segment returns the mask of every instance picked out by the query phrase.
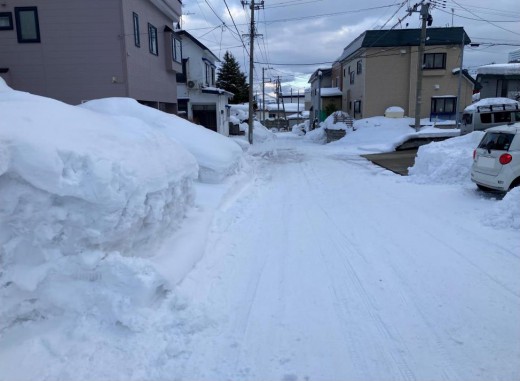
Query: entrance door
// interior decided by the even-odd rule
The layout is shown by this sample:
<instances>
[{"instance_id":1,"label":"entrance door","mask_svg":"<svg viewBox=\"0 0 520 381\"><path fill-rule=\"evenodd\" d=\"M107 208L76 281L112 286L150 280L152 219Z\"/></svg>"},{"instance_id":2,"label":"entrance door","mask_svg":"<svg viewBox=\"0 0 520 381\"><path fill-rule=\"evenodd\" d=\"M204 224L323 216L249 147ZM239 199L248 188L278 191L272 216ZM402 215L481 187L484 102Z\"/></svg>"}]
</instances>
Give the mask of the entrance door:
<instances>
[{"instance_id":1,"label":"entrance door","mask_svg":"<svg viewBox=\"0 0 520 381\"><path fill-rule=\"evenodd\" d=\"M211 105L192 105L193 117L193 121L196 123L216 132L217 132L217 118L216 105L215 104Z\"/></svg>"}]
</instances>

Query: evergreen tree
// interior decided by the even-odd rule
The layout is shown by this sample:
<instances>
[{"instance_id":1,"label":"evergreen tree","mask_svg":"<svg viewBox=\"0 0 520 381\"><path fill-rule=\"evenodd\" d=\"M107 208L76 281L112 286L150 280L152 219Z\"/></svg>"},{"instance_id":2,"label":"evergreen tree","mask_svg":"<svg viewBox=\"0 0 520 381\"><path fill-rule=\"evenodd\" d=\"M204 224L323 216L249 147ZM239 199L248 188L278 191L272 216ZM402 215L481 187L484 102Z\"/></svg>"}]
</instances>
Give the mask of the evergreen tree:
<instances>
[{"instance_id":1,"label":"evergreen tree","mask_svg":"<svg viewBox=\"0 0 520 381\"><path fill-rule=\"evenodd\" d=\"M235 94L229 102L233 104L248 102L249 98L249 87L246 81L246 75L240 71L240 67L239 64L233 55L227 50L223 58L223 62L217 73L217 81L216 83L217 87Z\"/></svg>"}]
</instances>

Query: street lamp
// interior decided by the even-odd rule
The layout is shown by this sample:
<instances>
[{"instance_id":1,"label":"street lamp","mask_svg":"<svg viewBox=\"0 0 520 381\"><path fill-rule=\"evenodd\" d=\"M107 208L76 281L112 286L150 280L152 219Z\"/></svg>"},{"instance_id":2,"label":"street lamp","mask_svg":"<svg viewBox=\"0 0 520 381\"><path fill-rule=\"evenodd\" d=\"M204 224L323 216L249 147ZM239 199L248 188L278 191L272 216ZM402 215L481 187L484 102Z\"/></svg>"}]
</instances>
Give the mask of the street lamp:
<instances>
[{"instance_id":1,"label":"street lamp","mask_svg":"<svg viewBox=\"0 0 520 381\"><path fill-rule=\"evenodd\" d=\"M318 70L317 74L318 76L318 128L321 121L321 84L322 76L323 74L321 70Z\"/></svg>"}]
</instances>

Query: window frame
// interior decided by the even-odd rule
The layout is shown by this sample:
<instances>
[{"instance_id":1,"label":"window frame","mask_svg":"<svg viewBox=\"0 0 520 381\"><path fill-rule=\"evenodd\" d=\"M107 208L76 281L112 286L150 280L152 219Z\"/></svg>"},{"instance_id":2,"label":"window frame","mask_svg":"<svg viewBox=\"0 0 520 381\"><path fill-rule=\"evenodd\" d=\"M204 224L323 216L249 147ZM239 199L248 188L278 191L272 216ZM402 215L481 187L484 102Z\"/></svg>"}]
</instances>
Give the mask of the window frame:
<instances>
[{"instance_id":1,"label":"window frame","mask_svg":"<svg viewBox=\"0 0 520 381\"><path fill-rule=\"evenodd\" d=\"M181 39L176 37L172 34L172 60L175 62L183 64L182 63L182 41ZM180 55L180 57L177 56Z\"/></svg>"},{"instance_id":2,"label":"window frame","mask_svg":"<svg viewBox=\"0 0 520 381\"><path fill-rule=\"evenodd\" d=\"M13 17L12 12L0 12L0 18L4 18L7 19L8 23L8 25L6 26L0 26L0 30L13 30L14 28Z\"/></svg>"},{"instance_id":3,"label":"window frame","mask_svg":"<svg viewBox=\"0 0 520 381\"><path fill-rule=\"evenodd\" d=\"M150 23L148 23L148 31L149 49L150 53L156 56L158 56L158 39L157 28L153 25Z\"/></svg>"},{"instance_id":4,"label":"window frame","mask_svg":"<svg viewBox=\"0 0 520 381\"><path fill-rule=\"evenodd\" d=\"M26 7L15 7L14 10L16 23L17 37L18 43L41 43L41 39L39 23L38 12L36 6L28 6ZM34 18L34 24L36 37L32 38L24 38L23 33L20 16L21 12L33 12Z\"/></svg>"},{"instance_id":5,"label":"window frame","mask_svg":"<svg viewBox=\"0 0 520 381\"><path fill-rule=\"evenodd\" d=\"M423 58L423 70L439 70L446 69L446 63L447 53L442 53L436 52L438 53L424 53ZM438 64L437 59L438 55L442 57L442 61L440 67ZM431 66L427 66L428 61L427 63L429 57L432 57L432 64Z\"/></svg>"},{"instance_id":6,"label":"window frame","mask_svg":"<svg viewBox=\"0 0 520 381\"><path fill-rule=\"evenodd\" d=\"M430 113L436 115L454 115L456 112L457 101L457 97L431 97L431 108ZM451 106L451 110L447 111L450 107L446 107L449 100L449 106ZM438 111L441 103L442 103L442 111Z\"/></svg>"},{"instance_id":7,"label":"window frame","mask_svg":"<svg viewBox=\"0 0 520 381\"><path fill-rule=\"evenodd\" d=\"M350 84L354 84L355 82L355 73L356 72L352 71L350 73Z\"/></svg>"},{"instance_id":8,"label":"window frame","mask_svg":"<svg viewBox=\"0 0 520 381\"><path fill-rule=\"evenodd\" d=\"M362 61L360 60L358 60L356 66L357 64L356 70L358 75L361 74L362 74Z\"/></svg>"},{"instance_id":9,"label":"window frame","mask_svg":"<svg viewBox=\"0 0 520 381\"><path fill-rule=\"evenodd\" d=\"M136 47L140 47L140 32L139 19L139 15L135 12L133 12L133 21L134 39L134 43Z\"/></svg>"}]
</instances>

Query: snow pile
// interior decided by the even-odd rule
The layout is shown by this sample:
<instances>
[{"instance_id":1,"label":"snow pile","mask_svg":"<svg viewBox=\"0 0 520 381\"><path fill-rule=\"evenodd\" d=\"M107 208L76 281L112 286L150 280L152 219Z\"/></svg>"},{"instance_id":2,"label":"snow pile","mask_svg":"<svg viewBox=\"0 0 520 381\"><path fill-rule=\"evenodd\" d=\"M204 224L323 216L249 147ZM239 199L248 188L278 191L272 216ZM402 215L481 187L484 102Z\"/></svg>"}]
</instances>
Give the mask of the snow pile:
<instances>
[{"instance_id":1,"label":"snow pile","mask_svg":"<svg viewBox=\"0 0 520 381\"><path fill-rule=\"evenodd\" d=\"M195 197L193 182L198 172L197 162L191 154L161 131L135 118L109 116L46 98L11 90L0 79L0 301L0 373L2 379L123 379L142 378L142 365L153 363L160 369L169 356L176 356L183 351L178 330L196 331L196 319L174 314L183 309L164 286L165 282L153 269L147 259L134 257L149 255L163 239L179 226Z\"/></svg>"},{"instance_id":2,"label":"snow pile","mask_svg":"<svg viewBox=\"0 0 520 381\"><path fill-rule=\"evenodd\" d=\"M409 169L409 178L416 183L429 184L452 184L456 183L461 184L470 182L470 174L473 161L473 151L478 145L484 134L482 131L477 131L470 134L445 140L440 142L435 142L419 147L414 166Z\"/></svg>"},{"instance_id":3,"label":"snow pile","mask_svg":"<svg viewBox=\"0 0 520 381\"><path fill-rule=\"evenodd\" d=\"M349 154L360 154L389 152L394 151L394 149L408 139L408 137L415 133L415 130L409 125L413 123L413 118L406 118L398 119L381 117L373 117L354 121L354 125L355 131L348 133L345 137L338 141L330 143L334 146L340 146L346 150Z\"/></svg>"},{"instance_id":4,"label":"snow pile","mask_svg":"<svg viewBox=\"0 0 520 381\"><path fill-rule=\"evenodd\" d=\"M301 124L294 125L291 130L292 133L299 136L302 136L306 134L306 123L299 123Z\"/></svg>"},{"instance_id":5,"label":"snow pile","mask_svg":"<svg viewBox=\"0 0 520 381\"><path fill-rule=\"evenodd\" d=\"M276 139L276 135L272 131L268 130L264 125L262 125L259 121L253 120L253 143L262 143L272 141ZM240 123L240 130L245 132L244 136L247 140L248 135L249 127L248 123Z\"/></svg>"},{"instance_id":6,"label":"snow pile","mask_svg":"<svg viewBox=\"0 0 520 381\"><path fill-rule=\"evenodd\" d=\"M500 229L513 229L520 230L520 187L516 187L507 193L502 200L498 201L492 210L488 211L486 215L481 220L484 225Z\"/></svg>"},{"instance_id":7,"label":"snow pile","mask_svg":"<svg viewBox=\"0 0 520 381\"><path fill-rule=\"evenodd\" d=\"M172 139L178 142L196 157L199 167L199 181L212 183L219 182L231 174L236 173L240 166L242 155L242 151L239 146L230 139L226 137L201 126L192 123L175 115L170 114L142 105L130 98L110 98L86 102L81 107L114 116L122 115L136 119L156 128Z\"/></svg>"},{"instance_id":8,"label":"snow pile","mask_svg":"<svg viewBox=\"0 0 520 381\"><path fill-rule=\"evenodd\" d=\"M342 152L350 154L361 154L391 152L395 150L398 146L411 139L424 137L452 136L456 136L460 135L460 130L456 129L441 129L433 127L434 123L426 119L421 119L422 128L417 132L412 126L414 122L414 118L387 118L382 116L378 116L354 121L354 131L347 133L345 137L337 141L330 143L331 146L342 150Z\"/></svg>"},{"instance_id":9,"label":"snow pile","mask_svg":"<svg viewBox=\"0 0 520 381\"><path fill-rule=\"evenodd\" d=\"M400 107L396 106L391 106L393 107L388 107L385 111L384 116L388 118L403 118L404 116L404 109Z\"/></svg>"},{"instance_id":10,"label":"snow pile","mask_svg":"<svg viewBox=\"0 0 520 381\"><path fill-rule=\"evenodd\" d=\"M330 130L351 130L353 129L346 124L347 123L341 122L334 123L335 116L341 116L348 117L350 116L346 113L341 111L336 111L327 117L323 123L319 126L322 128Z\"/></svg>"},{"instance_id":11,"label":"snow pile","mask_svg":"<svg viewBox=\"0 0 520 381\"><path fill-rule=\"evenodd\" d=\"M317 144L326 144L327 139L325 130L322 128L318 128L307 132L304 138L313 142Z\"/></svg>"}]
</instances>

